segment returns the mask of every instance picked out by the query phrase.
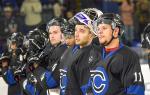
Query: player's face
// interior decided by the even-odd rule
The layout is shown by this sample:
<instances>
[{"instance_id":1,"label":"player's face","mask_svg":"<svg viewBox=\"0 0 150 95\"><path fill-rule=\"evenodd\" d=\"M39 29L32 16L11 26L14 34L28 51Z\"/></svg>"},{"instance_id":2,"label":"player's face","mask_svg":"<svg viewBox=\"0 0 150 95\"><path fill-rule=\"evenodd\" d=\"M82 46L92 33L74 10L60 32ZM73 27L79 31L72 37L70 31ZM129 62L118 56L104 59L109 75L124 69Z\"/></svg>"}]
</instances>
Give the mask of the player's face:
<instances>
[{"instance_id":1,"label":"player's face","mask_svg":"<svg viewBox=\"0 0 150 95\"><path fill-rule=\"evenodd\" d=\"M12 11L5 11L4 13L5 17L10 18L12 15Z\"/></svg>"},{"instance_id":2,"label":"player's face","mask_svg":"<svg viewBox=\"0 0 150 95\"><path fill-rule=\"evenodd\" d=\"M90 29L84 25L76 25L75 28L75 43L78 45L82 46L86 46L91 40L92 34L90 33Z\"/></svg>"},{"instance_id":3,"label":"player's face","mask_svg":"<svg viewBox=\"0 0 150 95\"><path fill-rule=\"evenodd\" d=\"M69 37L65 37L65 43L68 45L66 46L70 46L69 47L74 45L75 43L75 37L73 35L69 35Z\"/></svg>"},{"instance_id":4,"label":"player's face","mask_svg":"<svg viewBox=\"0 0 150 95\"><path fill-rule=\"evenodd\" d=\"M8 65L8 60L7 59L3 59L2 62L2 67L7 67Z\"/></svg>"},{"instance_id":5,"label":"player's face","mask_svg":"<svg viewBox=\"0 0 150 95\"><path fill-rule=\"evenodd\" d=\"M16 42L12 42L10 45L10 47L12 50L16 50L17 48L17 46Z\"/></svg>"},{"instance_id":6,"label":"player's face","mask_svg":"<svg viewBox=\"0 0 150 95\"><path fill-rule=\"evenodd\" d=\"M52 45L56 45L60 43L62 38L62 34L61 31L60 26L51 26L49 29L49 39Z\"/></svg>"},{"instance_id":7,"label":"player's face","mask_svg":"<svg viewBox=\"0 0 150 95\"><path fill-rule=\"evenodd\" d=\"M107 24L99 24L98 27L97 33L98 31L98 36L100 44L105 45L112 39L112 35L113 31L111 25Z\"/></svg>"}]
</instances>

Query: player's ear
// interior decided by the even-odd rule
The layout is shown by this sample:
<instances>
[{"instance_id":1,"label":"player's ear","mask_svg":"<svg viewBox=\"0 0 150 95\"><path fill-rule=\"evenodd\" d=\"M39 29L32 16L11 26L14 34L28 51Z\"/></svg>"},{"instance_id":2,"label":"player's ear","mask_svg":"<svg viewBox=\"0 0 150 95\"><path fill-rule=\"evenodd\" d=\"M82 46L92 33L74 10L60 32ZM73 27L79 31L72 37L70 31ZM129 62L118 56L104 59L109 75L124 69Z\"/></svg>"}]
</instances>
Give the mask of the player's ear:
<instances>
[{"instance_id":1,"label":"player's ear","mask_svg":"<svg viewBox=\"0 0 150 95\"><path fill-rule=\"evenodd\" d=\"M116 38L119 36L119 29L120 28L116 27L113 32L113 37Z\"/></svg>"}]
</instances>

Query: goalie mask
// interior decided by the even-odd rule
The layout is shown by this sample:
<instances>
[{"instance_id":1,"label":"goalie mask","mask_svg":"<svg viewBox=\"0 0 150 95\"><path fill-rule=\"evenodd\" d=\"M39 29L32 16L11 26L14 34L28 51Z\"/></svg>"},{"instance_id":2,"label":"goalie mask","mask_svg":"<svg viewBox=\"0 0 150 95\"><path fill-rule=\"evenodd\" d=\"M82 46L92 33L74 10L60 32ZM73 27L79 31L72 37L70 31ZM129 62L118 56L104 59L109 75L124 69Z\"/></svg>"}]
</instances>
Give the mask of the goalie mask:
<instances>
[{"instance_id":1,"label":"goalie mask","mask_svg":"<svg viewBox=\"0 0 150 95\"><path fill-rule=\"evenodd\" d=\"M95 31L94 32L93 23L96 19L97 21L97 18L101 16L103 13L99 10L95 8L89 8L81 10L81 12L79 12L71 19L73 19L72 22L73 20L75 24L79 24L80 23L86 25L90 30L93 34L97 35Z\"/></svg>"},{"instance_id":2,"label":"goalie mask","mask_svg":"<svg viewBox=\"0 0 150 95\"><path fill-rule=\"evenodd\" d=\"M97 20L103 13L99 10L95 8L87 8L80 11L83 12L88 16L89 16L89 18L93 21Z\"/></svg>"}]
</instances>

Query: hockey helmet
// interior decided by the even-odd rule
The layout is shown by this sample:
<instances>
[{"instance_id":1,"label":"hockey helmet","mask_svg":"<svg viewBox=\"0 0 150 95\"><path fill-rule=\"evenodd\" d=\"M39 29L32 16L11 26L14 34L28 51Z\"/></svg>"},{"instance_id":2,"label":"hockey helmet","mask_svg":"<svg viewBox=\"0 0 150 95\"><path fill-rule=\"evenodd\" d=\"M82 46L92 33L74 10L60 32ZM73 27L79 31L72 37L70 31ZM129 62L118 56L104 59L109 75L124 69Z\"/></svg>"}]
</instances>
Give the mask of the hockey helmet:
<instances>
[{"instance_id":1,"label":"hockey helmet","mask_svg":"<svg viewBox=\"0 0 150 95\"><path fill-rule=\"evenodd\" d=\"M23 44L24 37L21 32L17 32L19 33L13 33L8 39L7 45L8 44L9 45L13 43L17 43L16 44L18 48L22 46Z\"/></svg>"},{"instance_id":2,"label":"hockey helmet","mask_svg":"<svg viewBox=\"0 0 150 95\"><path fill-rule=\"evenodd\" d=\"M67 20L63 18L54 18L48 22L46 28L47 32L49 32L49 28L52 26L60 26L61 30L62 33L65 29L66 24L67 26Z\"/></svg>"},{"instance_id":3,"label":"hockey helmet","mask_svg":"<svg viewBox=\"0 0 150 95\"><path fill-rule=\"evenodd\" d=\"M82 24L87 26L91 31L93 33L96 35L96 32L94 31L93 24L94 21L98 19L97 18L101 16L103 13L99 10L95 8L89 8L81 10L81 12L77 12L79 13L75 14L74 19L74 23L77 24Z\"/></svg>"},{"instance_id":4,"label":"hockey helmet","mask_svg":"<svg viewBox=\"0 0 150 95\"><path fill-rule=\"evenodd\" d=\"M9 52L3 52L0 56L0 61L5 60L3 59L8 59L9 60L10 59L10 55Z\"/></svg>"},{"instance_id":5,"label":"hockey helmet","mask_svg":"<svg viewBox=\"0 0 150 95\"><path fill-rule=\"evenodd\" d=\"M150 23L144 28L143 35L144 40L146 40L147 36L150 40Z\"/></svg>"},{"instance_id":6,"label":"hockey helmet","mask_svg":"<svg viewBox=\"0 0 150 95\"><path fill-rule=\"evenodd\" d=\"M116 28L114 27L119 27L120 31L119 33L121 37L122 36L124 32L124 25L119 15L117 14L110 13L106 13L102 15L100 15L102 16L98 18L94 23L94 30L97 31L97 26L102 23L111 25L113 30L114 29Z\"/></svg>"}]
</instances>

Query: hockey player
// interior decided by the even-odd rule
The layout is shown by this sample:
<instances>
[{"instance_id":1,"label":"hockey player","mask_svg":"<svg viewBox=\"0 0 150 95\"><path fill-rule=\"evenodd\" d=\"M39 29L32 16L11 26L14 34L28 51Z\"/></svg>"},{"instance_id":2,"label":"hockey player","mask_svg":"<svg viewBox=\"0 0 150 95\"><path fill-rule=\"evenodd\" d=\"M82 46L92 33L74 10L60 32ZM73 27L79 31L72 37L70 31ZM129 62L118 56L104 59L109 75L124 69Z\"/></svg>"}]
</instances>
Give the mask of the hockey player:
<instances>
[{"instance_id":1,"label":"hockey player","mask_svg":"<svg viewBox=\"0 0 150 95\"><path fill-rule=\"evenodd\" d=\"M60 75L54 74L55 67L57 66L58 61L63 53L67 47L61 42L62 40L62 32L64 29L64 25L66 24L66 20L62 18L53 18L52 21L51 19L47 25L47 28L46 28L49 35L49 42L46 47L42 50L43 54L42 60L48 61L48 65L46 69L45 69L41 67L42 65L40 61L39 55L41 55L41 53L37 53L38 56L35 57L35 60L34 58L31 57L31 60L34 59L33 62L37 62L34 64L33 63L34 68L35 68L32 75L28 78L34 79L32 80L36 80L32 82L26 80L23 84L25 92L29 95L45 95L47 94L46 91L48 88L54 88L58 86L59 79L55 78L59 76ZM38 82L39 84L39 86L34 84ZM38 65L41 64L41 66ZM48 58L45 58L46 57Z\"/></svg>"},{"instance_id":2,"label":"hockey player","mask_svg":"<svg viewBox=\"0 0 150 95\"><path fill-rule=\"evenodd\" d=\"M63 32L65 40L65 42L68 48L63 54L61 57L60 61L59 62L58 70L59 70L60 86L60 95L64 95L66 86L67 84L68 79L67 78L67 74L68 68L75 58L77 54L78 49L79 51L79 46L77 45L75 45L75 39L74 35L75 31L75 26L73 22L69 21L69 22L64 31Z\"/></svg>"},{"instance_id":3,"label":"hockey player","mask_svg":"<svg viewBox=\"0 0 150 95\"><path fill-rule=\"evenodd\" d=\"M144 95L144 89L145 91L143 79L139 62L139 58L137 54L128 47L123 44L122 43L120 39L124 31L123 26L124 28L124 26L119 16L119 15L109 13L105 13L97 20L95 25L97 30L97 34L99 39L100 44L103 46L102 55L102 60L96 64L90 72L91 74L91 80L90 84L92 88L92 95Z\"/></svg>"},{"instance_id":4,"label":"hockey player","mask_svg":"<svg viewBox=\"0 0 150 95\"><path fill-rule=\"evenodd\" d=\"M49 22L48 27L50 33L49 37L50 35L50 41L51 43L54 47L57 46L56 42L60 42L61 35L60 37L60 33L61 34L59 31L54 31L50 30L53 28L50 26L55 26L55 28L53 29L57 30L59 25L60 27L61 25L61 30L63 28L62 23L58 24L58 21L55 19L53 19L53 20ZM45 83L42 84L44 84L48 87L46 88L51 88L56 86L57 84L57 80L58 80L60 79L55 78L56 77L60 77L58 75L60 74L53 74L53 72L57 64L56 60L55 63L56 64L51 64L49 69L50 71L51 72L46 72L45 74L46 76L44 77L46 77L43 82ZM51 56L50 61L52 57L52 59L58 56ZM54 80L51 80L52 79L51 75L54 75L54 78ZM55 52L54 55L58 54L60 53ZM58 37L59 37L60 38L59 39L55 39L57 36ZM58 51L60 50L62 49L58 49ZM62 19L61 22L63 22ZM57 34L57 35L53 35L56 34ZM56 79L56 81L53 81L55 80ZM52 35L51 33L52 31ZM59 35L59 36L58 36L58 33ZM52 61L54 61L53 59ZM45 80L46 82L44 82ZM60 20L59 21L60 23ZM51 68L52 67L54 68Z\"/></svg>"},{"instance_id":5,"label":"hockey player","mask_svg":"<svg viewBox=\"0 0 150 95\"><path fill-rule=\"evenodd\" d=\"M10 58L10 53L5 51L5 52L2 53L0 59L0 63L2 70L2 76L5 81L8 85L8 95L21 95L21 91L19 83L18 84L17 79L16 81L14 75L14 71L11 67L10 65L11 61L10 63L11 56Z\"/></svg>"},{"instance_id":6,"label":"hockey player","mask_svg":"<svg viewBox=\"0 0 150 95\"><path fill-rule=\"evenodd\" d=\"M20 33L13 33L9 39L8 37L8 51L6 48L1 57L2 63L2 70L3 78L9 86L8 91L8 95L14 95L19 94L17 95L21 94L21 91L19 82L21 81L21 77L20 77L23 73L21 72L18 73L18 69L23 65L24 58L23 57L23 52L22 48L23 42L23 35ZM24 77L25 77L25 73L24 72ZM4 63L3 61L4 59Z\"/></svg>"},{"instance_id":7,"label":"hockey player","mask_svg":"<svg viewBox=\"0 0 150 95\"><path fill-rule=\"evenodd\" d=\"M67 19L61 18L55 18L51 20L47 25L47 30L49 34L49 39L51 44L53 48L49 58L49 65L47 69L50 71L46 73L48 73L52 75L50 76L46 76L45 81L46 79L46 86L49 88L54 88L59 87L59 71L58 64L59 66L59 61L62 55L67 48L66 44L65 44L61 41L65 40L63 38L63 33L65 29L65 25L66 27L68 23L66 20ZM52 81L48 79L52 78L51 77L53 78L55 82L54 81L52 85Z\"/></svg>"},{"instance_id":8,"label":"hockey player","mask_svg":"<svg viewBox=\"0 0 150 95\"><path fill-rule=\"evenodd\" d=\"M43 62L43 50L45 47L48 41L48 33L46 31L46 25L45 24L41 25L41 26L37 28L32 31L31 30L27 36L28 38L28 46L27 61L27 65L28 69L27 73L27 78L23 81L22 85L24 93L28 95L39 95L41 94L46 95L46 93L47 89L44 86L41 81L42 81L41 77L43 77L45 70L46 72L47 63Z\"/></svg>"},{"instance_id":9,"label":"hockey player","mask_svg":"<svg viewBox=\"0 0 150 95\"><path fill-rule=\"evenodd\" d=\"M74 32L74 26L71 22L69 23L68 24L63 32L63 33L65 40L65 44L68 46L66 47L71 47L75 45L75 41Z\"/></svg>"},{"instance_id":10,"label":"hockey player","mask_svg":"<svg viewBox=\"0 0 150 95\"><path fill-rule=\"evenodd\" d=\"M91 23L92 21L89 16L92 16L91 11L86 10L86 12L82 12L84 11L78 13L74 16L75 30L75 44L80 46L73 53L72 49L68 50L67 54L63 56L62 55L62 59L60 62L61 66L60 73L60 81L61 95L83 95L87 93L88 87L87 83L88 83L90 75L90 66L94 65L101 57L99 51L94 48L92 44L91 44L94 37L94 35L92 25ZM95 13L95 17L97 15L96 11ZM94 11L93 9L92 11ZM63 63L64 61L64 65ZM65 60L66 59L68 60Z\"/></svg>"},{"instance_id":11,"label":"hockey player","mask_svg":"<svg viewBox=\"0 0 150 95\"><path fill-rule=\"evenodd\" d=\"M63 19L61 21L62 25L61 23L61 30L63 34L65 39L65 43L68 49L64 51L64 49L60 48L57 49L59 50L55 49L57 50L56 52L52 52L58 54L60 55L60 54L61 53L57 51L62 51L63 49L63 51L60 57L59 56L59 60L58 58L56 62L55 60L55 63L56 64L52 65L56 67L52 67L54 68L49 70L52 71L52 74L57 83L58 88L59 86L61 75L60 71L59 73L61 66L62 62L65 64L68 64L66 63L67 61L66 59L62 61L62 56L64 56L68 55L67 51L71 50L70 49L75 51L77 48L76 44L75 46L74 31L74 24L70 22L69 23L65 21L62 21ZM51 81L50 80L46 83L50 85ZM55 86L51 86L48 88L52 88ZM72 58L69 56L68 56L68 58ZM62 43L63 47L64 47L64 46ZM67 58L66 56L65 58ZM68 59L70 60L72 59ZM56 53L57 52L59 53ZM60 61L61 60L61 63Z\"/></svg>"},{"instance_id":12,"label":"hockey player","mask_svg":"<svg viewBox=\"0 0 150 95\"><path fill-rule=\"evenodd\" d=\"M63 31L65 30L65 26L67 26L67 22L66 19L62 18L55 18L51 20L47 25L47 30L49 34L49 40L53 48L54 48L52 54L51 52L51 57L49 59L49 65L50 67L53 66L55 62L59 60L61 56L66 49L68 47L61 41L65 40L63 38Z\"/></svg>"},{"instance_id":13,"label":"hockey player","mask_svg":"<svg viewBox=\"0 0 150 95\"><path fill-rule=\"evenodd\" d=\"M9 37L7 41L8 47L8 51L10 52L11 56L11 61L10 65L13 69L17 69L22 63L23 59L23 54L24 52L22 48L23 46L23 42L24 38L22 34L23 33L18 32L20 33L14 33Z\"/></svg>"},{"instance_id":14,"label":"hockey player","mask_svg":"<svg viewBox=\"0 0 150 95\"><path fill-rule=\"evenodd\" d=\"M148 56L148 60L149 66L150 68L150 22L145 28L143 34L144 41L143 39L142 44L142 48L144 48L146 56L147 54Z\"/></svg>"},{"instance_id":15,"label":"hockey player","mask_svg":"<svg viewBox=\"0 0 150 95\"><path fill-rule=\"evenodd\" d=\"M142 43L142 47L144 48L146 48L150 49L150 22L145 28L143 34L144 41L143 39Z\"/></svg>"}]
</instances>

